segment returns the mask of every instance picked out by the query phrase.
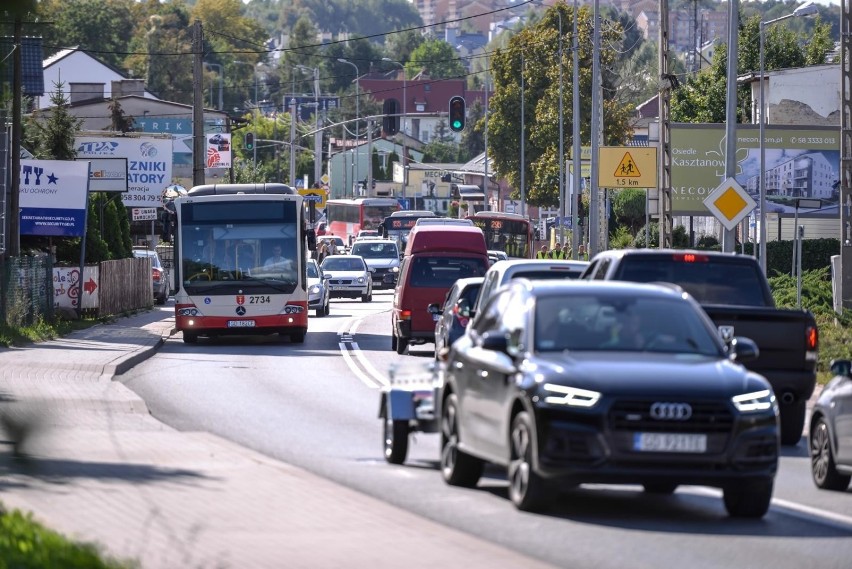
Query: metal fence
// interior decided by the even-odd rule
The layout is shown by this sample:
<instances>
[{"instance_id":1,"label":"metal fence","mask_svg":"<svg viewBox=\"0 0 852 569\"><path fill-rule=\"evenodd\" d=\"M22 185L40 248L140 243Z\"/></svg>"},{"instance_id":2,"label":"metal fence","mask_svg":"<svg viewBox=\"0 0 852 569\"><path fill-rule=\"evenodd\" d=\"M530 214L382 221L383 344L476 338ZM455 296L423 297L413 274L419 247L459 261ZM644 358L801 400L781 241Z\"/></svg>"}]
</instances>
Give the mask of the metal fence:
<instances>
[{"instance_id":1,"label":"metal fence","mask_svg":"<svg viewBox=\"0 0 852 569\"><path fill-rule=\"evenodd\" d=\"M41 319L50 320L54 317L53 290L53 260L47 255L0 259L0 322L13 327L31 326Z\"/></svg>"}]
</instances>

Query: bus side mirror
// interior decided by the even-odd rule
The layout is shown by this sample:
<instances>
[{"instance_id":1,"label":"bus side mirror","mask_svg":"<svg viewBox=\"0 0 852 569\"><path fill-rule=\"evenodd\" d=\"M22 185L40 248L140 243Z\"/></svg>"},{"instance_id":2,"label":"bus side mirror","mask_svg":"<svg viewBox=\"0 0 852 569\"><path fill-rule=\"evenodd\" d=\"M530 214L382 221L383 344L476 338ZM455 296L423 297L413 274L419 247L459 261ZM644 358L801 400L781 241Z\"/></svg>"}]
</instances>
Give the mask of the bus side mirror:
<instances>
[{"instance_id":1,"label":"bus side mirror","mask_svg":"<svg viewBox=\"0 0 852 569\"><path fill-rule=\"evenodd\" d=\"M316 233L314 229L307 229L307 241L308 249L312 251L316 249L317 244Z\"/></svg>"}]
</instances>

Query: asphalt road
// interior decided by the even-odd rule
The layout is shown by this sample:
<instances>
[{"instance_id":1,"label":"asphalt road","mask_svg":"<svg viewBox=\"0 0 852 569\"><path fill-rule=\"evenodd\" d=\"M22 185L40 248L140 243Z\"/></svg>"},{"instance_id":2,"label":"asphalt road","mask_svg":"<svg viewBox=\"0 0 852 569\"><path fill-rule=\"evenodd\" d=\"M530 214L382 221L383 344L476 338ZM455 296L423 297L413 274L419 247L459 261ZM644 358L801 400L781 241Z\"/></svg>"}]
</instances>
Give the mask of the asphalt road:
<instances>
[{"instance_id":1,"label":"asphalt road","mask_svg":"<svg viewBox=\"0 0 852 569\"><path fill-rule=\"evenodd\" d=\"M229 338L184 345L178 335L167 342L157 355L122 376L125 384L145 399L156 418L181 430L205 430L432 519L559 566L608 568L685 566L694 569L724 567L847 568L852 557L852 494L817 491L811 481L805 443L785 449L772 508L762 521L728 519L717 490L683 486L671 497L646 496L639 487L587 486L561 494L546 514L529 514L516 511L507 499L505 478L499 470L488 470L477 490L452 488L444 484L437 469L438 434L416 434L405 466L389 466L382 457L379 389L392 365L417 374L432 360L432 345L414 346L402 357L390 350L390 292L376 292L371 303L334 299L329 317L311 319L306 343L297 346L276 338Z\"/></svg>"}]
</instances>

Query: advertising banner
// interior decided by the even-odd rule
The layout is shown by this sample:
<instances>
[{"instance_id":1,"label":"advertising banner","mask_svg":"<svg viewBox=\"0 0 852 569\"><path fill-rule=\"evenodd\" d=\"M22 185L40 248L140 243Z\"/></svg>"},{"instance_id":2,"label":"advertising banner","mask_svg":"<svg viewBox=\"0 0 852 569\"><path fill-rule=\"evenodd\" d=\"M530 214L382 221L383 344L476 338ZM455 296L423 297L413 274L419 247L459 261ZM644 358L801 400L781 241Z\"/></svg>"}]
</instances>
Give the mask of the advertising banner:
<instances>
[{"instance_id":1,"label":"advertising banner","mask_svg":"<svg viewBox=\"0 0 852 569\"><path fill-rule=\"evenodd\" d=\"M207 135L206 168L231 168L231 133L217 133L212 135Z\"/></svg>"},{"instance_id":2,"label":"advertising banner","mask_svg":"<svg viewBox=\"0 0 852 569\"><path fill-rule=\"evenodd\" d=\"M775 213L785 215L795 213L795 198L821 199L823 207L799 215L804 217L837 216L840 163L840 128L788 126L766 126L765 131L765 173L767 214ZM674 215L712 216L703 202L725 179L725 157L726 135L724 124L673 124L671 131L672 160L671 177ZM755 201L759 203L760 146L759 141L759 125L737 125L737 142L735 179Z\"/></svg>"},{"instance_id":3,"label":"advertising banner","mask_svg":"<svg viewBox=\"0 0 852 569\"><path fill-rule=\"evenodd\" d=\"M123 205L127 207L160 207L162 191L172 183L172 141L168 138L122 137L104 137L81 136L76 138L77 158L127 158L127 173L128 191L122 195Z\"/></svg>"},{"instance_id":4,"label":"advertising banner","mask_svg":"<svg viewBox=\"0 0 852 569\"><path fill-rule=\"evenodd\" d=\"M89 174L89 192L128 192L127 165L127 158L119 158L83 159L77 158L79 160L85 160L90 162L91 166Z\"/></svg>"},{"instance_id":5,"label":"advertising banner","mask_svg":"<svg viewBox=\"0 0 852 569\"><path fill-rule=\"evenodd\" d=\"M99 280L99 266L84 266L82 292L82 305L80 305L80 267L54 267L53 274L54 306L59 310L66 309L75 310L79 307L83 309L98 308L99 304L98 286Z\"/></svg>"},{"instance_id":6,"label":"advertising banner","mask_svg":"<svg viewBox=\"0 0 852 569\"><path fill-rule=\"evenodd\" d=\"M87 205L89 173L89 162L45 160L21 160L20 185L20 234L25 235L80 237L85 233L85 217Z\"/></svg>"}]
</instances>

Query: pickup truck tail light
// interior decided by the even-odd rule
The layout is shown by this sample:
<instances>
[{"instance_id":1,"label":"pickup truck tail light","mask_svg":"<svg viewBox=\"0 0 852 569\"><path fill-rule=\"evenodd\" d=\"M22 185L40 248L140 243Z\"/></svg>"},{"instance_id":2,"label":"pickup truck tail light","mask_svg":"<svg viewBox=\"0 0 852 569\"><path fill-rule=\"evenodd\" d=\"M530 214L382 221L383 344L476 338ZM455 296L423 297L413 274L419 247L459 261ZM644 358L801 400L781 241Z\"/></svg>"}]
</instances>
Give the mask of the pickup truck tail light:
<instances>
[{"instance_id":1,"label":"pickup truck tail light","mask_svg":"<svg viewBox=\"0 0 852 569\"><path fill-rule=\"evenodd\" d=\"M816 326L808 326L805 331L806 345L806 350L817 350L819 342L819 336L818 331Z\"/></svg>"},{"instance_id":2,"label":"pickup truck tail light","mask_svg":"<svg viewBox=\"0 0 852 569\"><path fill-rule=\"evenodd\" d=\"M161 282L162 276L162 272L161 270L157 268L153 268L152 273L153 281L157 283Z\"/></svg>"},{"instance_id":3,"label":"pickup truck tail light","mask_svg":"<svg viewBox=\"0 0 852 569\"><path fill-rule=\"evenodd\" d=\"M409 310L401 310L399 316L400 320L410 320L411 318L411 311Z\"/></svg>"}]
</instances>

